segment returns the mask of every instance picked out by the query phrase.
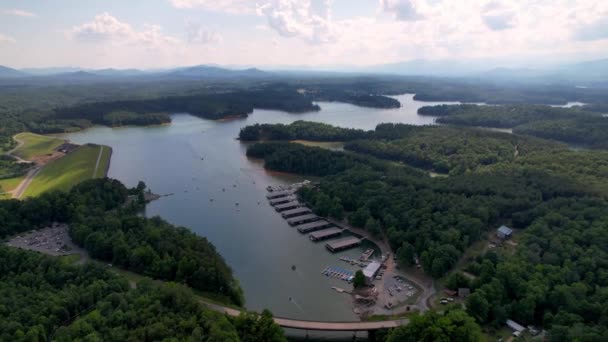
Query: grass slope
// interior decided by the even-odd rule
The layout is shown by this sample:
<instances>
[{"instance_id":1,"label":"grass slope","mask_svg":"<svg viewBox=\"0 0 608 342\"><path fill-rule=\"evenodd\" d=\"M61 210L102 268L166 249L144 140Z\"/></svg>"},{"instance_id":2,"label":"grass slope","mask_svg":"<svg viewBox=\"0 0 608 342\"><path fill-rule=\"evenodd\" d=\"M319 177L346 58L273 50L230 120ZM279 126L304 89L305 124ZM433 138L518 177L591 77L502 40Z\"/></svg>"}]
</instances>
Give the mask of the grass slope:
<instances>
[{"instance_id":1,"label":"grass slope","mask_svg":"<svg viewBox=\"0 0 608 342\"><path fill-rule=\"evenodd\" d=\"M11 198L11 194L6 192L8 192L14 190L21 182L24 179L25 175L15 177L11 178L3 179L0 180L0 200L4 199L8 199Z\"/></svg>"},{"instance_id":2,"label":"grass slope","mask_svg":"<svg viewBox=\"0 0 608 342\"><path fill-rule=\"evenodd\" d=\"M17 149L14 154L24 159L28 160L34 157L51 153L65 141L57 138L35 134L27 132L16 134L15 139L25 143Z\"/></svg>"},{"instance_id":3,"label":"grass slope","mask_svg":"<svg viewBox=\"0 0 608 342\"><path fill-rule=\"evenodd\" d=\"M106 176L106 170L105 165L108 165L110 156L110 147L99 145L88 144L81 147L62 158L56 160L43 167L39 174L34 178L24 194L24 197L37 196L44 192L51 190L68 190L73 186L85 180L93 178L101 178ZM95 167L100 151L102 151L102 155L97 172L95 172Z\"/></svg>"}]
</instances>

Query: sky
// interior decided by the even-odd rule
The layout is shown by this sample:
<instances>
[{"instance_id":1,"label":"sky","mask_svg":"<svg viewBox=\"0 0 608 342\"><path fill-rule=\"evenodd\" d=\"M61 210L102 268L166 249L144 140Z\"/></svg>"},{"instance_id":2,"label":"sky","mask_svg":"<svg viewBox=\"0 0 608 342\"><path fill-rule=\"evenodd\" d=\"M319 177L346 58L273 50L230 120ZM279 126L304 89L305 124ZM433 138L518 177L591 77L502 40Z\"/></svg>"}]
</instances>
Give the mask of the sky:
<instances>
[{"instance_id":1,"label":"sky","mask_svg":"<svg viewBox=\"0 0 608 342\"><path fill-rule=\"evenodd\" d=\"M417 59L440 60L473 60L520 61L531 64L606 58L608 54L608 0L253 0L0 0L0 64L16 68L66 66L89 68L160 68L204 64L269 67L288 66L359 66L392 63Z\"/></svg>"}]
</instances>

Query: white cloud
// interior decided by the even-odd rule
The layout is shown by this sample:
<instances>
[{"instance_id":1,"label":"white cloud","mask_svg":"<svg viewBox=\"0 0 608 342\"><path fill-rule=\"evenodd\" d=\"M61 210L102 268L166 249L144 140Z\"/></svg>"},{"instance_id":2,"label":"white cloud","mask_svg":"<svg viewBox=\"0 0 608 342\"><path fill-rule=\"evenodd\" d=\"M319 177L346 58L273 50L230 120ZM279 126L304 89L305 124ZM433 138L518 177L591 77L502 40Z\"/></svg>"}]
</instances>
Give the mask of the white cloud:
<instances>
[{"instance_id":1,"label":"white cloud","mask_svg":"<svg viewBox=\"0 0 608 342\"><path fill-rule=\"evenodd\" d=\"M254 13L255 7L255 1L245 0L169 0L174 7L181 9L186 9L199 8L207 10L230 13L236 14L249 13Z\"/></svg>"},{"instance_id":2,"label":"white cloud","mask_svg":"<svg viewBox=\"0 0 608 342\"><path fill-rule=\"evenodd\" d=\"M130 24L122 22L108 13L103 13L95 16L94 20L72 28L70 34L75 40L83 42L102 43L102 42L117 43L135 45L142 45L150 47L159 47L179 43L178 39L163 33L161 27L156 25L145 25L142 31L135 30Z\"/></svg>"},{"instance_id":3,"label":"white cloud","mask_svg":"<svg viewBox=\"0 0 608 342\"><path fill-rule=\"evenodd\" d=\"M36 14L34 13L23 10L17 9L2 9L0 12L1 13L5 15L10 15L24 17L36 17Z\"/></svg>"},{"instance_id":4,"label":"white cloud","mask_svg":"<svg viewBox=\"0 0 608 342\"><path fill-rule=\"evenodd\" d=\"M0 33L0 43L15 43L16 41L15 39L11 37Z\"/></svg>"},{"instance_id":5,"label":"white cloud","mask_svg":"<svg viewBox=\"0 0 608 342\"><path fill-rule=\"evenodd\" d=\"M385 12L393 14L397 20L408 21L412 21L424 19L424 16L419 12L418 7L415 1L411 0L380 0L381 10Z\"/></svg>"},{"instance_id":6,"label":"white cloud","mask_svg":"<svg viewBox=\"0 0 608 342\"><path fill-rule=\"evenodd\" d=\"M324 13L319 13L314 9L310 0L273 0L257 6L257 13L267 19L268 25L283 37L298 37L309 43L317 44L334 42L336 39L331 14L331 1L325 1L321 6Z\"/></svg>"},{"instance_id":7,"label":"white cloud","mask_svg":"<svg viewBox=\"0 0 608 342\"><path fill-rule=\"evenodd\" d=\"M212 32L205 29L201 24L195 23L188 23L186 26L186 31L187 41L192 44L213 44L222 43L223 39L222 35L216 32Z\"/></svg>"}]
</instances>

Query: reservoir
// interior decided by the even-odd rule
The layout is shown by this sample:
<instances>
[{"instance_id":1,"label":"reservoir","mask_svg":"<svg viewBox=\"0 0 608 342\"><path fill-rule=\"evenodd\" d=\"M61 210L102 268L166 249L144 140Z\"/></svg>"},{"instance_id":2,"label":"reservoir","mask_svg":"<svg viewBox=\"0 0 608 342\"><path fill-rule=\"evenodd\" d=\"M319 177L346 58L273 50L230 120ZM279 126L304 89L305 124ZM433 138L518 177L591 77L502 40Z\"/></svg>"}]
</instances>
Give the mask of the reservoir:
<instances>
[{"instance_id":1,"label":"reservoir","mask_svg":"<svg viewBox=\"0 0 608 342\"><path fill-rule=\"evenodd\" d=\"M350 296L331 290L332 285L350 289L350 285L341 280L329 278L320 274L327 266L353 271L359 268L339 260L340 256L358 257L370 244L332 254L325 247L325 242L315 243L292 227L267 203L265 188L269 185L286 184L301 181L301 177L275 173L265 170L261 161L248 159L245 155L247 145L236 140L241 127L257 123L288 123L298 120L316 121L344 127L371 129L381 122L398 122L421 125L434 123L434 118L416 115L419 107L438 103L414 101L412 94L395 96L403 105L397 109L371 109L340 103L320 102L321 112L296 114L267 110L256 110L246 118L227 121L215 121L202 119L186 114L173 114L171 125L119 128L95 127L84 131L60 135L77 143L95 143L108 145L113 148L109 177L116 178L132 188L142 179L156 194L172 194L151 203L146 208L146 216L159 216L176 225L184 226L209 239L230 265L244 290L247 308L253 310L269 309L277 316L300 319L345 321L358 319L352 311Z\"/></svg>"}]
</instances>

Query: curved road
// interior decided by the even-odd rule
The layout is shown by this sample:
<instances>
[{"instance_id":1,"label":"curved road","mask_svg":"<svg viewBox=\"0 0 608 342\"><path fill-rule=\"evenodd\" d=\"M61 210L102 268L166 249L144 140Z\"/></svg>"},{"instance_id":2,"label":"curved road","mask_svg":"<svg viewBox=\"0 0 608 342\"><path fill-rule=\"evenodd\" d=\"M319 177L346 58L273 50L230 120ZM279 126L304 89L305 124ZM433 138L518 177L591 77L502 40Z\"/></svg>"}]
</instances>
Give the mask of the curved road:
<instances>
[{"instance_id":1,"label":"curved road","mask_svg":"<svg viewBox=\"0 0 608 342\"><path fill-rule=\"evenodd\" d=\"M409 323L408 319L393 320L372 322L359 322L355 321L351 322L334 322L314 321L290 319L278 317L274 317L275 323L284 328L298 329L303 330L336 331L368 331L391 328L395 328ZM204 301L202 302L213 310L227 314L234 317L240 315L241 311L210 302Z\"/></svg>"}]
</instances>

